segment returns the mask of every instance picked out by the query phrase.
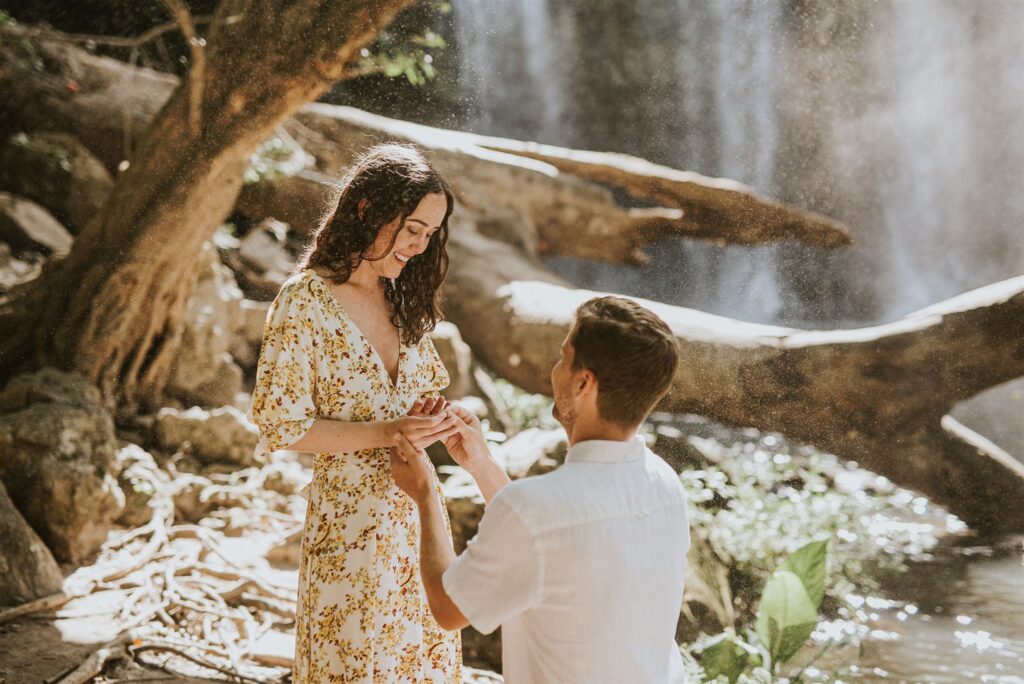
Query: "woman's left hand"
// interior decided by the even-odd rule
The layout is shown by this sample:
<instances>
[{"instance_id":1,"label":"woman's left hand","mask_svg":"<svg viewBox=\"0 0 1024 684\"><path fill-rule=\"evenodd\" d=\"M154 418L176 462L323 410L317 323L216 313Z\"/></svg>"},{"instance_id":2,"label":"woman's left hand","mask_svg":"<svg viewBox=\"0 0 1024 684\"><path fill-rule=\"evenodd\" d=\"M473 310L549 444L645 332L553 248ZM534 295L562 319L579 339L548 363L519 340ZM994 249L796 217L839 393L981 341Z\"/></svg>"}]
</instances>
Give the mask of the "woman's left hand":
<instances>
[{"instance_id":1,"label":"woman's left hand","mask_svg":"<svg viewBox=\"0 0 1024 684\"><path fill-rule=\"evenodd\" d=\"M436 415L442 412L448 404L447 400L443 397L422 397L414 403L408 414L409 416L420 417Z\"/></svg>"}]
</instances>

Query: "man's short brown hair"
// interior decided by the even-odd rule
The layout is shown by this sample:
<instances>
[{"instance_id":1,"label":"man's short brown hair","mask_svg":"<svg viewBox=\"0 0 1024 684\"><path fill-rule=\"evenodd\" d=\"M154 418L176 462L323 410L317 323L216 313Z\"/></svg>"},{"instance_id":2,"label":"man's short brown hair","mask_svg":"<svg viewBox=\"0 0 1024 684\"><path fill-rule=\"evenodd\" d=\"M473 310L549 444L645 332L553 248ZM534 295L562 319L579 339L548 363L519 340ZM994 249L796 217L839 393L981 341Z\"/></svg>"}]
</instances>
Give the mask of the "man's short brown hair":
<instances>
[{"instance_id":1,"label":"man's short brown hair","mask_svg":"<svg viewBox=\"0 0 1024 684\"><path fill-rule=\"evenodd\" d=\"M575 334L571 342L573 349L573 369L586 368L594 374L598 383L598 409L602 419L625 426L640 424L669 389L679 361L678 344L667 324L651 311L629 300L619 297L607 296L589 300L580 306L576 314Z\"/></svg>"}]
</instances>

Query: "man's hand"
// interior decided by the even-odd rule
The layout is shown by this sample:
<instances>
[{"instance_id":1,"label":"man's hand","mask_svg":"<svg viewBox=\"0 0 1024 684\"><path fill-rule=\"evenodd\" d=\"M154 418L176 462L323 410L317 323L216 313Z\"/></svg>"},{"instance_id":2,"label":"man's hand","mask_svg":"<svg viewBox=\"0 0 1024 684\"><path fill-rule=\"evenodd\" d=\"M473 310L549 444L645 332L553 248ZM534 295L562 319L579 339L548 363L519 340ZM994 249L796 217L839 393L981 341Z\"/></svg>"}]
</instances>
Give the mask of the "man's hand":
<instances>
[{"instance_id":1,"label":"man's hand","mask_svg":"<svg viewBox=\"0 0 1024 684\"><path fill-rule=\"evenodd\" d=\"M425 452L417 448L400 432L396 437L395 445L390 448L390 460L392 475L397 486L409 496L419 507L430 497L436 496L434 486L433 467Z\"/></svg>"},{"instance_id":2,"label":"man's hand","mask_svg":"<svg viewBox=\"0 0 1024 684\"><path fill-rule=\"evenodd\" d=\"M442 397L423 397L415 402L409 413L410 416L423 417L435 416L446 410L457 417L463 424L453 423L456 429L442 441L457 464L468 470L490 455L479 419L469 411L460 405L448 402Z\"/></svg>"},{"instance_id":3,"label":"man's hand","mask_svg":"<svg viewBox=\"0 0 1024 684\"><path fill-rule=\"evenodd\" d=\"M465 408L451 403L447 409L459 419L455 432L444 440L445 446L457 464L473 473L474 468L484 461L490 459L490 454L479 419Z\"/></svg>"},{"instance_id":4,"label":"man's hand","mask_svg":"<svg viewBox=\"0 0 1024 684\"><path fill-rule=\"evenodd\" d=\"M444 439L445 446L457 464L464 468L473 477L485 499L488 503L505 486L510 482L508 475L494 459L489 451L480 421L468 410L457 404L448 403L442 398L422 398L415 403L409 415L424 416L439 415L439 412L447 412L455 418L455 430Z\"/></svg>"}]
</instances>

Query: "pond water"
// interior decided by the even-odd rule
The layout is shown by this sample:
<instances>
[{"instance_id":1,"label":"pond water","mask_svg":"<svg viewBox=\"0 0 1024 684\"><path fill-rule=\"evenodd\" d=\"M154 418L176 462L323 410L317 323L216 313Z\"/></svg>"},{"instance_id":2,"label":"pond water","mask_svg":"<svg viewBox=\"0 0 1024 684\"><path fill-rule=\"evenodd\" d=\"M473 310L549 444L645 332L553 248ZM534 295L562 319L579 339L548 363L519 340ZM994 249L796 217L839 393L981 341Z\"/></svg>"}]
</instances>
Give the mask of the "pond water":
<instances>
[{"instance_id":1,"label":"pond water","mask_svg":"<svg viewBox=\"0 0 1024 684\"><path fill-rule=\"evenodd\" d=\"M941 547L932 561L913 564L906 574L886 589L884 598L851 596L868 627L860 645L862 651L851 670L849 679L867 682L934 682L939 684L975 681L1015 684L1024 683L1024 556L1019 538L988 545L963 548ZM843 670L839 662L835 670Z\"/></svg>"}]
</instances>

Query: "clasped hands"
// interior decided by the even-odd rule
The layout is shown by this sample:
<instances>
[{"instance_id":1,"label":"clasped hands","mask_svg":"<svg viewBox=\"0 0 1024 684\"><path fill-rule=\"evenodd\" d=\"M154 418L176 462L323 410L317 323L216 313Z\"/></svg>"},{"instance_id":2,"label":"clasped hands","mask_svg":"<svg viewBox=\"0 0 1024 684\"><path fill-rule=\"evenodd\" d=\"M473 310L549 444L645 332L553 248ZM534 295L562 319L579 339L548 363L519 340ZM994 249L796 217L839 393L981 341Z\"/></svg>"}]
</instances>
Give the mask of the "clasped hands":
<instances>
[{"instance_id":1,"label":"clasped hands","mask_svg":"<svg viewBox=\"0 0 1024 684\"><path fill-rule=\"evenodd\" d=\"M397 485L411 497L418 501L434 492L433 468L424 450L428 446L436 441L442 441L456 463L472 473L475 465L490 457L480 421L464 407L448 403L443 397L419 399L412 407L408 417L395 421L396 429L392 435L391 460L392 472Z\"/></svg>"}]
</instances>

